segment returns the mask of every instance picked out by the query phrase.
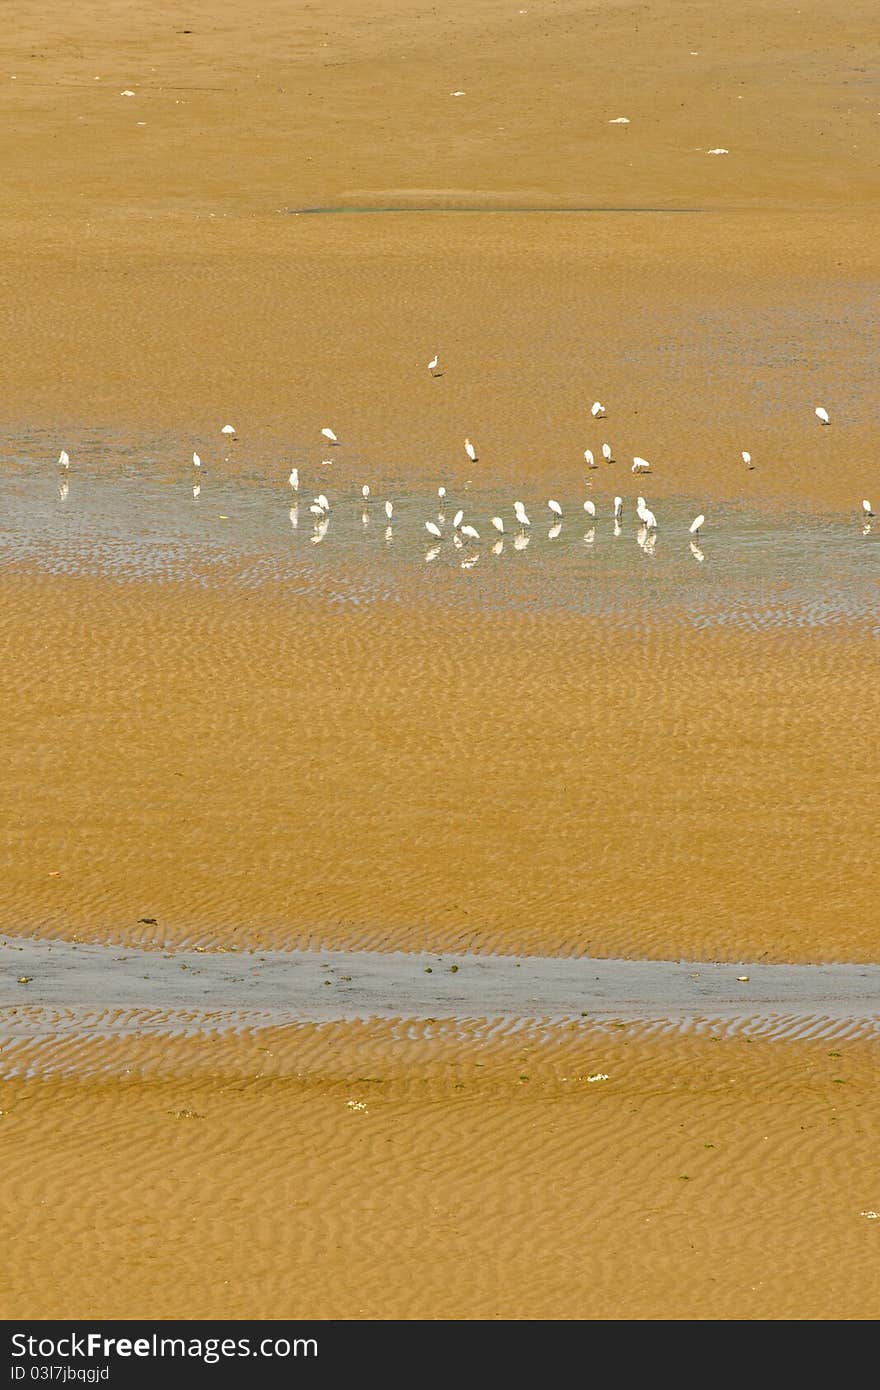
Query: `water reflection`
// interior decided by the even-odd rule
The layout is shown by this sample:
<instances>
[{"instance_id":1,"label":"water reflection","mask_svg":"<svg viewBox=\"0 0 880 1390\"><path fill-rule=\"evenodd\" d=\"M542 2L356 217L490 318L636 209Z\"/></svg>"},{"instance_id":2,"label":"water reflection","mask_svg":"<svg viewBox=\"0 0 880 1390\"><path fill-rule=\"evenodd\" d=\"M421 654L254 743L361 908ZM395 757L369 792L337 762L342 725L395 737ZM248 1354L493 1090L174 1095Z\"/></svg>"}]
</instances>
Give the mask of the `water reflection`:
<instances>
[{"instance_id":1,"label":"water reflection","mask_svg":"<svg viewBox=\"0 0 880 1390\"><path fill-rule=\"evenodd\" d=\"M300 506L286 482L257 475L215 476L209 491L208 518L223 517L224 527L205 526L205 511L194 505L203 486L204 467L186 472L187 489L181 488L180 445L163 465L158 448L147 458L130 449L108 448L98 440L76 446L76 506L60 507L70 497L66 469L46 477L45 451L7 455L0 466L0 563L11 569L26 564L59 573L88 573L165 582L197 580L253 587L280 575L296 592L331 594L336 602L368 602L423 590L432 601L541 612L555 610L614 615L620 622L636 622L636 613L675 614L692 623L758 627L823 625L860 616L880 634L875 543L879 533L871 518L840 515L766 512L749 504L713 502L712 566L689 529L702 498L668 498L655 505L667 545L659 546L653 528L626 524L625 535L638 546L614 544L623 533L620 516L612 520L612 486L598 490L599 527L589 513L584 533L556 521L550 529L492 534L500 488L469 489L468 518L482 535L490 526L492 565L482 568L460 533L424 551L425 518L438 515L434 490L408 492L399 477L387 481L396 498L382 541L381 501L362 499L360 480L347 489L320 478L328 496L303 497L315 526L298 527ZM474 570L474 583L450 588L441 576L461 567ZM584 515L577 478L570 497L562 494L560 504ZM507 561L532 545L528 566ZM333 546L322 546L332 523L322 503L332 508ZM650 585L641 557L652 558ZM635 502L629 497L618 504L622 513ZM366 525L375 514L378 531ZM582 583L589 563L590 585Z\"/></svg>"}]
</instances>

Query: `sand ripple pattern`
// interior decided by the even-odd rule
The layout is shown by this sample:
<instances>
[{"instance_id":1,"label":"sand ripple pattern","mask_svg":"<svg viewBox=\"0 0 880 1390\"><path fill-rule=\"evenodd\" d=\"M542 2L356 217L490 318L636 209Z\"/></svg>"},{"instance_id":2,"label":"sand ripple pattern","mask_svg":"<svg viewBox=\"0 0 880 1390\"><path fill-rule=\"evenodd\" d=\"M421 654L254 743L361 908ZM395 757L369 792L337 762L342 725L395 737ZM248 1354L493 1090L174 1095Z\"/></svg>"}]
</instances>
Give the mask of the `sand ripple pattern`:
<instances>
[{"instance_id":1,"label":"sand ripple pattern","mask_svg":"<svg viewBox=\"0 0 880 1390\"><path fill-rule=\"evenodd\" d=\"M23 1316L38 1286L47 1316L119 1316L148 1305L156 1316L379 1318L876 1317L876 1230L863 1213L877 1208L876 1039L789 1040L782 1069L774 1040L739 1033L702 1036L607 1028L373 1022L249 1029L211 1037L106 1038L70 1051L68 1062L92 1061L76 1076L20 1066L39 1046L18 1047L16 1075L5 1080L0 1135L5 1172L0 1204L5 1225L17 1232L6 1263L2 1307L6 1316ZM43 1287L44 1246L50 1223L59 1256L50 1286ZM124 1281L118 1280L118 1249L132 1250ZM53 1152L47 1157L45 1126L51 1116Z\"/></svg>"}]
</instances>

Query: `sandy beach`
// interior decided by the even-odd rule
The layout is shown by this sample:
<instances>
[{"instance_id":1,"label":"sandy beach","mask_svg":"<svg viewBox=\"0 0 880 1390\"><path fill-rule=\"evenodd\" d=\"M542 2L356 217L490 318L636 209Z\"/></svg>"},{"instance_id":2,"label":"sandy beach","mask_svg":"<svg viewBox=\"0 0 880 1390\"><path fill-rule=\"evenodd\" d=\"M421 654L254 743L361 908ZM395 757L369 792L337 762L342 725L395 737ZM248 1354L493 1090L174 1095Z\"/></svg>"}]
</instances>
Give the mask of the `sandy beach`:
<instances>
[{"instance_id":1,"label":"sandy beach","mask_svg":"<svg viewBox=\"0 0 880 1390\"><path fill-rule=\"evenodd\" d=\"M0 1097L1 1318L861 1320L878 1316L877 994L877 537L877 355L876 14L873 5L663 4L344 1L337 7L202 0L181 19L155 3L88 3L52 17L27 0L0 38L0 133L8 193L0 213L0 267L7 334L0 427ZM459 550L451 515L459 505L479 537ZM656 535L639 535L637 494L657 513Z\"/></svg>"}]
</instances>

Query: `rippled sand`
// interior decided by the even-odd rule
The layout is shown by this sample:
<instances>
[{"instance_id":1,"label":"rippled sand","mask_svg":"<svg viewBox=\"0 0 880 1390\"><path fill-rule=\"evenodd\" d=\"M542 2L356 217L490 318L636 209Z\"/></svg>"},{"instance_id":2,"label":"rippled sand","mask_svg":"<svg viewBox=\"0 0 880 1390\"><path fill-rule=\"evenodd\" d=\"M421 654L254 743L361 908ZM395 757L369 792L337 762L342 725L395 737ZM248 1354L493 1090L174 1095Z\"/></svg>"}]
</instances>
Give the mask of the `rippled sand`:
<instances>
[{"instance_id":1,"label":"rippled sand","mask_svg":"<svg viewBox=\"0 0 880 1390\"><path fill-rule=\"evenodd\" d=\"M85 4L51 22L28 0L3 38L0 93L7 193L0 219L8 350L0 431L0 932L144 948L390 950L719 962L876 962L876 533L862 525L862 497L880 503L875 471L876 104L865 77L877 40L872 6L803 5L796 19L765 0L740 7L452 4L435 13L401 0L302 10L269 0L254 22L231 0L205 0L185 24L153 4ZM269 1027L262 1017L147 1017L103 1001L72 1031L28 1008L26 982L0 1023L0 1139L5 1256L0 1315L14 1317L874 1319L876 1018L852 1019L833 1035L770 1010L737 1027L408 1018ZM463 570L449 544L428 564L423 522L440 483L482 520L527 499L533 540ZM654 554L637 542L631 508L642 490L661 519ZM307 502L320 489L335 505L327 537L315 545ZM617 461L588 472L583 453L609 440ZM626 532L614 538L608 513L615 493L626 497ZM364 528L352 501L367 481L377 508ZM304 484L294 528L287 474L296 463ZM548 496L563 501L563 534L549 538ZM686 530L699 511L708 519L695 557ZM203 456L202 492L192 497L192 450ZM586 494L597 501L596 537L582 517ZM628 471L635 453L654 465L644 480ZM391 538L378 509L395 499Z\"/></svg>"},{"instance_id":2,"label":"rippled sand","mask_svg":"<svg viewBox=\"0 0 880 1390\"><path fill-rule=\"evenodd\" d=\"M0 673L5 745L13 750L0 798L6 833L0 893L0 925L97 940L251 946L312 945L731 959L870 960L876 948L875 890L870 869L877 782L864 735L877 721L875 686L865 680L876 641L844 623L827 631L737 632L659 623L637 632L561 613L466 615L434 605L373 604L361 612L302 597L9 574L1 582L0 626L9 656Z\"/></svg>"},{"instance_id":3,"label":"rippled sand","mask_svg":"<svg viewBox=\"0 0 880 1390\"><path fill-rule=\"evenodd\" d=\"M95 1044L78 1055L87 1070L98 1059L114 1073L91 1081L20 1079L3 1084L3 1226L15 1232L4 1276L6 1316L96 1316L423 1319L874 1319L879 1313L876 1272L876 1044L654 1038L636 1033L512 1031L373 1022L211 1037L208 1044L169 1040Z\"/></svg>"}]
</instances>

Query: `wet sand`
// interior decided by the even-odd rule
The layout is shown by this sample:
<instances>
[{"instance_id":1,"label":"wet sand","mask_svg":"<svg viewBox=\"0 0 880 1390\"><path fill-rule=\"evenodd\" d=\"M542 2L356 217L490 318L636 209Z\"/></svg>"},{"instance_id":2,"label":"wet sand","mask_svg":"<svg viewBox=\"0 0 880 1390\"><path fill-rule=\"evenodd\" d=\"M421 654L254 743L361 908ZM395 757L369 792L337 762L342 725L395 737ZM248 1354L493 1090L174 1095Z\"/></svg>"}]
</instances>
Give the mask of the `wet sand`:
<instances>
[{"instance_id":1,"label":"wet sand","mask_svg":"<svg viewBox=\"0 0 880 1390\"><path fill-rule=\"evenodd\" d=\"M299 11L272 0L253 19L229 0L204 0L184 23L153 4L84 5L51 21L28 0L0 40L0 135L7 178L0 241L8 345L1 423L4 476L19 476L33 525L6 507L0 525L1 929L7 942L148 955L158 972L228 969L251 952L402 952L421 988L391 1017L279 1017L225 996L205 1010L188 994L40 998L37 966L0 1014L0 1153L5 1247L2 1317L861 1319L876 1317L876 1016L870 996L826 1026L817 1001L783 1012L757 985L766 970L809 967L876 968L876 621L867 548L851 572L846 547L875 544L861 529L861 498L876 503L876 105L867 80L878 47L873 6L670 6L453 4L435 12L394 0ZM435 492L544 506L645 492L661 520L659 548L686 545L684 514L707 513L701 570L618 578L603 533L584 582L604 598L584 606L569 561L555 601L547 541L535 539L513 604L479 566L465 601L450 569L426 592L422 560L399 559L392 586L373 555L354 588L341 550L301 577L243 551L245 495L276 483L282 520L296 463L306 493L400 498ZM204 459L203 560L121 502L93 556L43 532L31 461L44 457L54 494L59 449L71 451L69 518L94 514L94 497L143 469L181 505L196 448ZM532 1016L521 997L547 968L693 968L731 981L731 1013L665 1017L642 976L624 1018ZM829 554L810 591L804 567L728 582L732 623L697 589L738 515L780 537L802 525L828 529ZM425 993L424 957L537 962L508 1012L474 1015L461 966L452 995ZM583 453L608 439L617 462L587 474ZM157 565L133 572L125 524ZM637 487L628 467L635 453L654 465Z\"/></svg>"},{"instance_id":2,"label":"wet sand","mask_svg":"<svg viewBox=\"0 0 880 1390\"><path fill-rule=\"evenodd\" d=\"M384 1019L497 1019L631 1023L647 1021L689 1032L725 1022L735 1030L751 1031L757 1018L763 1031L790 1036L795 1029L812 1036L871 1035L880 1028L880 966L807 966L531 957L357 951L245 953L150 952L16 938L1 943L0 1004L9 1038L60 1031L90 1033L108 1026L138 1032L137 1017L151 1014L148 1031L193 1031L201 1014L211 1030L258 1016L275 1023Z\"/></svg>"}]
</instances>

